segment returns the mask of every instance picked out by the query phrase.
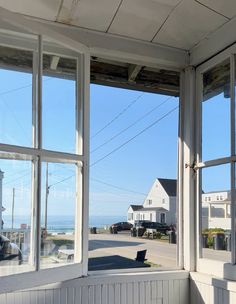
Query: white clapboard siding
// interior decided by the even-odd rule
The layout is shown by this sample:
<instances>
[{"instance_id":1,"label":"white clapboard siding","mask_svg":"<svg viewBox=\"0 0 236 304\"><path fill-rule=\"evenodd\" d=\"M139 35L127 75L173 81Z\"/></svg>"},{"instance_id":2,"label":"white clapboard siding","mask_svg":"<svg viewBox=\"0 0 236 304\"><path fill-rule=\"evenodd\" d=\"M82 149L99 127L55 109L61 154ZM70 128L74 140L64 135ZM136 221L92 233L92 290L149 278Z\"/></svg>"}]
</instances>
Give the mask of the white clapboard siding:
<instances>
[{"instance_id":1,"label":"white clapboard siding","mask_svg":"<svg viewBox=\"0 0 236 304\"><path fill-rule=\"evenodd\" d=\"M0 304L189 304L189 281L188 272L181 272L172 273L163 273L139 275L131 274L124 275L94 276L39 287L32 290L25 290L4 294L0 294Z\"/></svg>"},{"instance_id":2,"label":"white clapboard siding","mask_svg":"<svg viewBox=\"0 0 236 304\"><path fill-rule=\"evenodd\" d=\"M190 292L191 304L236 304L236 282L230 281L230 285L226 280L215 278L209 276L197 274L191 274L190 287ZM219 286L222 285L222 287Z\"/></svg>"}]
</instances>

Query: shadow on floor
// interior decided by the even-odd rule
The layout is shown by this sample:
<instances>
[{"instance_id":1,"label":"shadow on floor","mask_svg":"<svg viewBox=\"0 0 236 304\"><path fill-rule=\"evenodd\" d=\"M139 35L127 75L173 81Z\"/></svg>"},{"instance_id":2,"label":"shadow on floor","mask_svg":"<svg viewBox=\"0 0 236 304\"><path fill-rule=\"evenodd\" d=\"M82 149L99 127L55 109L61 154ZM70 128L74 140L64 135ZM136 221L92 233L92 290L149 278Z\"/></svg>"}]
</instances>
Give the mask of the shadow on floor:
<instances>
[{"instance_id":1,"label":"shadow on floor","mask_svg":"<svg viewBox=\"0 0 236 304\"><path fill-rule=\"evenodd\" d=\"M90 271L99 270L103 270L122 269L135 268L150 267L150 265L131 259L117 255L113 255L111 256L89 258L88 266L88 270Z\"/></svg>"}]
</instances>

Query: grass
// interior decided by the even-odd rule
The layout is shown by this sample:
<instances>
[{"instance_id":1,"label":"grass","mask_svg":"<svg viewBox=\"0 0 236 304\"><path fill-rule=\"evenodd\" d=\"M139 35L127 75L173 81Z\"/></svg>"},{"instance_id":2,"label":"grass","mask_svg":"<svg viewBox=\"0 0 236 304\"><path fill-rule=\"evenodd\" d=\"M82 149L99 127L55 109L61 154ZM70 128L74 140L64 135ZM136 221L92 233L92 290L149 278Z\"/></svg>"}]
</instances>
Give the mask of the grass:
<instances>
[{"instance_id":1,"label":"grass","mask_svg":"<svg viewBox=\"0 0 236 304\"><path fill-rule=\"evenodd\" d=\"M153 268L162 267L162 265L160 264L156 264L152 262L148 261L143 262L148 265L150 265L150 267L155 267Z\"/></svg>"}]
</instances>

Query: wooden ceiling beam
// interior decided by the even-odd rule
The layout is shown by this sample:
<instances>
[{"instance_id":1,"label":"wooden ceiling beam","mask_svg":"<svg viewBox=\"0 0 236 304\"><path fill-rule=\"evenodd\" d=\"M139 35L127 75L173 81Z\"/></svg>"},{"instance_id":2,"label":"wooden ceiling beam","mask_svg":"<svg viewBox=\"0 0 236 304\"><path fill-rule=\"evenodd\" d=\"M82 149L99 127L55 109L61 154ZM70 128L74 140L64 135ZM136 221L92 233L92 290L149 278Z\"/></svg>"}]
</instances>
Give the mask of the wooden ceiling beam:
<instances>
[{"instance_id":1,"label":"wooden ceiling beam","mask_svg":"<svg viewBox=\"0 0 236 304\"><path fill-rule=\"evenodd\" d=\"M130 64L128 68L128 82L135 82L136 78L141 70L143 68L141 67L143 66L139 65Z\"/></svg>"}]
</instances>

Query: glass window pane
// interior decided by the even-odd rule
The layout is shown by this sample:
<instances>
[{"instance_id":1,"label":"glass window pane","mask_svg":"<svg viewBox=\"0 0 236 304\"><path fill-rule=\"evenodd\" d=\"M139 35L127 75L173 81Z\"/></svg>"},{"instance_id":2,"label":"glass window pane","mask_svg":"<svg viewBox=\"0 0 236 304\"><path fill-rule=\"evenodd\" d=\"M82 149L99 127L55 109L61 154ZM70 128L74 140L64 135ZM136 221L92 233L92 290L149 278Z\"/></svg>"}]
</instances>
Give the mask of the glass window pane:
<instances>
[{"instance_id":1,"label":"glass window pane","mask_svg":"<svg viewBox=\"0 0 236 304\"><path fill-rule=\"evenodd\" d=\"M176 267L176 229L177 173L178 109L179 98L150 93L144 93L130 90L91 84L91 93L90 119L91 137L90 143L91 151L90 192L89 239L89 262L88 267L89 271L148 267L161 269L172 269ZM166 117L152 129L150 129L144 134L132 141L133 137L155 121L161 118ZM145 256L146 262L137 256L137 251Z\"/></svg>"},{"instance_id":2,"label":"glass window pane","mask_svg":"<svg viewBox=\"0 0 236 304\"><path fill-rule=\"evenodd\" d=\"M230 62L229 59L216 66L203 74L203 90L202 113L202 160L207 160L219 158L231 155L230 154Z\"/></svg>"},{"instance_id":3,"label":"glass window pane","mask_svg":"<svg viewBox=\"0 0 236 304\"><path fill-rule=\"evenodd\" d=\"M201 228L202 234L201 238L202 242L202 257L210 259L225 261L230 262L231 260L231 252L230 254L231 246L231 207L230 174L230 164L229 164L202 169L202 197L200 205L201 207L201 220L202 226Z\"/></svg>"},{"instance_id":4,"label":"glass window pane","mask_svg":"<svg viewBox=\"0 0 236 304\"><path fill-rule=\"evenodd\" d=\"M24 146L32 146L32 65L33 57L32 52L14 49L0 46L0 51L0 112L0 142L3 143Z\"/></svg>"},{"instance_id":5,"label":"glass window pane","mask_svg":"<svg viewBox=\"0 0 236 304\"><path fill-rule=\"evenodd\" d=\"M76 187L75 180L76 166L70 164L48 163L43 163L42 170L42 186L41 209L41 268L54 267L73 262L74 260L74 242L76 202Z\"/></svg>"},{"instance_id":6,"label":"glass window pane","mask_svg":"<svg viewBox=\"0 0 236 304\"><path fill-rule=\"evenodd\" d=\"M32 249L32 230L33 225L32 212L32 206L31 185L32 165L30 161L4 160L0 159L0 220L1 224L0 229L0 274L12 274L32 270L34 259Z\"/></svg>"},{"instance_id":7,"label":"glass window pane","mask_svg":"<svg viewBox=\"0 0 236 304\"><path fill-rule=\"evenodd\" d=\"M76 124L76 60L74 59L64 58L53 55L43 54L43 97L42 101L43 129L43 148L53 150L72 153L76 152L75 144Z\"/></svg>"}]
</instances>

